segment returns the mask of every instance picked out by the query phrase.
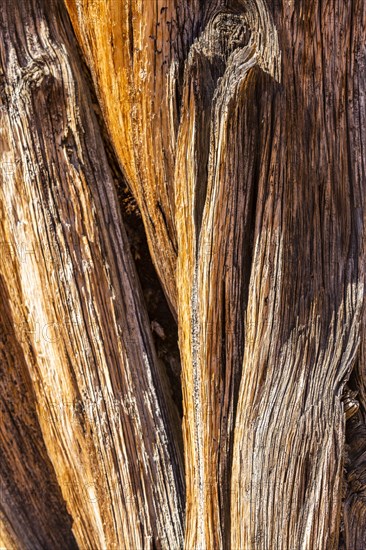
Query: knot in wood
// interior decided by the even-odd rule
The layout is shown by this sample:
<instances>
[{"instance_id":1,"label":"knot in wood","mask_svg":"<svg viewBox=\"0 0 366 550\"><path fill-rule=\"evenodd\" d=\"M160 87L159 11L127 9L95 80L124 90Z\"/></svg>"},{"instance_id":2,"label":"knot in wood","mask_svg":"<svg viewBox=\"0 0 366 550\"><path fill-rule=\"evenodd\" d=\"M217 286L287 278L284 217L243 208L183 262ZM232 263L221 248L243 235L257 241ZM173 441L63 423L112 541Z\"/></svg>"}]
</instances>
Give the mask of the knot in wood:
<instances>
[{"instance_id":1,"label":"knot in wood","mask_svg":"<svg viewBox=\"0 0 366 550\"><path fill-rule=\"evenodd\" d=\"M45 89L49 89L53 85L56 80L54 76L51 72L48 64L42 60L34 60L34 61L22 69L21 72L19 86L21 89L24 86L32 90L41 88Z\"/></svg>"},{"instance_id":2,"label":"knot in wood","mask_svg":"<svg viewBox=\"0 0 366 550\"><path fill-rule=\"evenodd\" d=\"M216 46L225 57L228 58L232 52L236 49L244 47L248 45L251 34L249 27L247 25L244 17L239 15L228 13L220 13L212 20L212 34Z\"/></svg>"},{"instance_id":3,"label":"knot in wood","mask_svg":"<svg viewBox=\"0 0 366 550\"><path fill-rule=\"evenodd\" d=\"M209 22L193 48L200 51L208 58L212 60L219 58L226 62L232 53L239 48L243 48L248 45L251 35L251 33L244 17L236 14L220 12Z\"/></svg>"}]
</instances>

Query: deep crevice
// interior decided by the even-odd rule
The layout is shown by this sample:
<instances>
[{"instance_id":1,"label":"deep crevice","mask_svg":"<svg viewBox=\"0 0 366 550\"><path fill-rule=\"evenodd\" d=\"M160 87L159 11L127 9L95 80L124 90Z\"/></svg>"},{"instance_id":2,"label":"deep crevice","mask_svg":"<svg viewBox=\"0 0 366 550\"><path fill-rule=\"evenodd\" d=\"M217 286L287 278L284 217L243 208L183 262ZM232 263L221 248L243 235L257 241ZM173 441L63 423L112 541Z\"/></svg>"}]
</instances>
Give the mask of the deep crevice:
<instances>
[{"instance_id":1,"label":"deep crevice","mask_svg":"<svg viewBox=\"0 0 366 550\"><path fill-rule=\"evenodd\" d=\"M133 197L123 179L119 179L117 183L118 196L124 223L136 269L141 285L154 339L157 355L164 365L172 390L172 396L182 418L183 414L182 405L182 393L180 379L180 358L178 344L178 333L177 324L171 312L150 255L145 230L139 210Z\"/></svg>"},{"instance_id":2,"label":"deep crevice","mask_svg":"<svg viewBox=\"0 0 366 550\"><path fill-rule=\"evenodd\" d=\"M183 415L182 400L182 392L180 378L181 368L178 344L178 333L177 324L172 314L150 255L145 229L139 209L119 165L103 116L101 112L90 72L84 61L83 66L83 73L88 83L95 114L97 118L103 142L117 192L121 214L135 264L152 330L157 356L161 360L171 388L172 399L177 407L181 420Z\"/></svg>"}]
</instances>

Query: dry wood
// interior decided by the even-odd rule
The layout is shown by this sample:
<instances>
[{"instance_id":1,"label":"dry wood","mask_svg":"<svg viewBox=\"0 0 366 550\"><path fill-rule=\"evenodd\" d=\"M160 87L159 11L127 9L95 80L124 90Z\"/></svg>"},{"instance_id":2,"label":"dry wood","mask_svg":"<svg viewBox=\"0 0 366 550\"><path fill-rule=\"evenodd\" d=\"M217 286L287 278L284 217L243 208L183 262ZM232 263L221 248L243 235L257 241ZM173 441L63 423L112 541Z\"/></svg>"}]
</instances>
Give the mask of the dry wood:
<instances>
[{"instance_id":1,"label":"dry wood","mask_svg":"<svg viewBox=\"0 0 366 550\"><path fill-rule=\"evenodd\" d=\"M6 1L2 19L3 125L1 149L5 163L0 199L2 211L1 238L15 250L27 243L23 261L5 261L2 273L6 310L15 329L14 343L22 357L22 377L30 377L29 415L33 418L35 405L44 441L42 455L50 478L55 475L73 523L72 531L79 548L141 548L263 550L366 549L366 370L365 292L366 8L362 0L267 1L263 0L64 0L92 81L87 78L63 4L55 0L45 9L45 0ZM150 322L119 210L111 158L114 154L140 210L152 259L178 329L182 371L184 478L179 419L155 344L167 336L157 320ZM54 337L39 342L33 332L24 339L18 326L31 318ZM93 477L96 501L64 488L68 483L81 484ZM68 517L59 493L55 492L61 507L55 522L63 522L69 537ZM10 539L20 536L13 519L1 517ZM74 404L59 413L52 404L66 400ZM29 544L31 533L17 544ZM12 363L4 357L5 373ZM12 435L10 426L1 445Z\"/></svg>"},{"instance_id":2,"label":"dry wood","mask_svg":"<svg viewBox=\"0 0 366 550\"><path fill-rule=\"evenodd\" d=\"M2 51L3 97L8 112L2 114L1 150L4 158L1 192L1 240L14 252L2 267L15 334L25 358L33 384L39 420L48 454L73 523L73 532L80 548L144 548L154 539L163 547L180 547L183 538L182 467L178 439L168 420L168 398L164 396L162 374L157 360L146 310L120 215L111 173L68 18L58 1L49 5L29 0L15 6L11 0L4 5L1 28ZM24 547L43 548L30 540L19 519L18 537Z\"/></svg>"}]
</instances>

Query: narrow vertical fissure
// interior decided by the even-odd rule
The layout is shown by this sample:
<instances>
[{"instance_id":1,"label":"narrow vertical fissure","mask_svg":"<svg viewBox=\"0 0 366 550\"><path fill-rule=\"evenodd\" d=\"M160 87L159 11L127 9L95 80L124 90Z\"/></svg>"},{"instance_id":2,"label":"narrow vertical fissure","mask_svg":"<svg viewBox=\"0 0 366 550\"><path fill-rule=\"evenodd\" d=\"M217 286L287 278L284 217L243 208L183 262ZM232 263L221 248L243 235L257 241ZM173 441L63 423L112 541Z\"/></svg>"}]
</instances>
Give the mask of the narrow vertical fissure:
<instances>
[{"instance_id":1,"label":"narrow vertical fissure","mask_svg":"<svg viewBox=\"0 0 366 550\"><path fill-rule=\"evenodd\" d=\"M191 304L192 318L191 327L192 349L193 388L194 396L194 429L195 451L197 468L198 484L198 516L197 520L198 526L198 540L199 544L196 550L202 550L201 545L205 538L204 533L204 511L205 507L204 484L205 477L203 455L203 431L201 392L202 385L199 356L200 354L200 343L199 332L200 328L199 319L198 273L198 265L196 260L194 271L194 275L192 289Z\"/></svg>"},{"instance_id":2,"label":"narrow vertical fissure","mask_svg":"<svg viewBox=\"0 0 366 550\"><path fill-rule=\"evenodd\" d=\"M94 109L107 155L109 166L113 175L119 201L122 217L136 268L152 330L156 351L169 381L172 396L181 420L183 415L181 381L180 382L181 367L178 343L178 330L176 321L172 314L159 278L152 261L142 218L136 201L119 166L116 156L99 104L90 72L87 65L83 63L83 73L88 83ZM83 60L81 49L79 49L80 56ZM182 434L181 425L178 432Z\"/></svg>"}]
</instances>

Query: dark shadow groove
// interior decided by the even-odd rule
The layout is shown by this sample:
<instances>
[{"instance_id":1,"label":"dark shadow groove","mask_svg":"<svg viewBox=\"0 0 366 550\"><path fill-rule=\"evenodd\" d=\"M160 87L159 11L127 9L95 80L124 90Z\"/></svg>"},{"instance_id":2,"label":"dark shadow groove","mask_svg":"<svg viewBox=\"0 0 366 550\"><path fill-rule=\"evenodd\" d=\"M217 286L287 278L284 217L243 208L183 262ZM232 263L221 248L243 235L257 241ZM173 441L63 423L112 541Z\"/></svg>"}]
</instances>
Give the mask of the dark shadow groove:
<instances>
[{"instance_id":1,"label":"dark shadow groove","mask_svg":"<svg viewBox=\"0 0 366 550\"><path fill-rule=\"evenodd\" d=\"M150 255L145 229L139 209L120 167L109 133L101 111L90 71L85 62L80 46L78 46L80 57L83 61L81 69L87 82L98 124L118 196L121 214L135 264L152 330L157 354L162 363L170 385L173 401L177 407L181 420L183 415L181 382L180 380L181 368L178 344L178 333L177 324L172 314Z\"/></svg>"}]
</instances>

